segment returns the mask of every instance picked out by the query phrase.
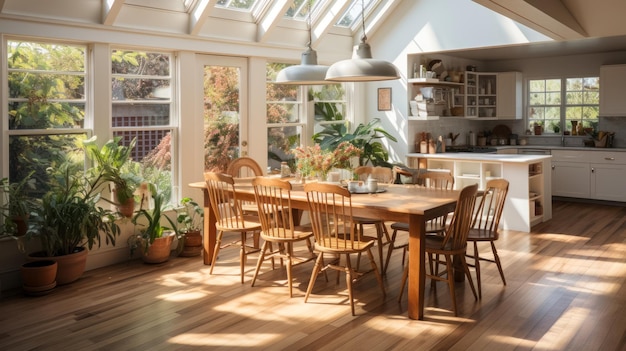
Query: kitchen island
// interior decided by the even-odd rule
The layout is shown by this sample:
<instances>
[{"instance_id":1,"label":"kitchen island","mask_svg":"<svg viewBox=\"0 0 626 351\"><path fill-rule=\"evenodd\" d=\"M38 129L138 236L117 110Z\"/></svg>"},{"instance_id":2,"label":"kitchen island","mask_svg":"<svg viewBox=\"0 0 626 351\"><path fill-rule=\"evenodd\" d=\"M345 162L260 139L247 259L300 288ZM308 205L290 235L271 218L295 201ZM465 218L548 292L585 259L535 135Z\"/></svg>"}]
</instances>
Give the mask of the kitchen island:
<instances>
[{"instance_id":1,"label":"kitchen island","mask_svg":"<svg viewBox=\"0 0 626 351\"><path fill-rule=\"evenodd\" d=\"M473 153L442 153L432 154L410 153L407 157L407 164L413 168L425 169L439 171L450 171L455 180L455 189L460 189L471 184L478 184L479 189L484 189L486 184L490 179L501 178L508 180L510 184L502 218L500 224L502 228L527 232L537 223L544 222L552 218L551 181L551 155L528 155Z\"/></svg>"}]
</instances>

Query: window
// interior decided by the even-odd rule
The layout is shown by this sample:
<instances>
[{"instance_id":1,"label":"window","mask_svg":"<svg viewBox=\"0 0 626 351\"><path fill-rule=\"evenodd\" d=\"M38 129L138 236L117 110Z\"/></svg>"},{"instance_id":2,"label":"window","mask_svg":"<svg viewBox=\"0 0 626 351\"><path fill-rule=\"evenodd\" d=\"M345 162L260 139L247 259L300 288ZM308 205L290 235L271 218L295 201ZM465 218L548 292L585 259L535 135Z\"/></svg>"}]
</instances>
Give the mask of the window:
<instances>
[{"instance_id":1,"label":"window","mask_svg":"<svg viewBox=\"0 0 626 351\"><path fill-rule=\"evenodd\" d=\"M128 145L135 137L137 141L132 157L135 162L133 170L145 181L155 184L159 190L165 193L167 199L171 199L173 155L172 144L172 139L176 134L176 125L173 111L173 100L172 55L168 53L148 52L129 50L113 50L111 54L112 124L112 131L114 136L121 136L123 145Z\"/></svg>"},{"instance_id":2,"label":"window","mask_svg":"<svg viewBox=\"0 0 626 351\"><path fill-rule=\"evenodd\" d=\"M599 106L599 77L587 77L585 78L543 79L529 80L528 91L528 120L530 130L535 124L543 126L545 132L558 134L562 132L566 134L576 134L572 129L573 122L581 124L583 129L588 128L597 129Z\"/></svg>"},{"instance_id":3,"label":"window","mask_svg":"<svg viewBox=\"0 0 626 351\"><path fill-rule=\"evenodd\" d=\"M282 161L287 161L294 170L295 159L290 150L302 145L305 146L313 143L312 138L314 134L320 132L328 125L342 125L346 124L347 104L345 90L343 84L313 85L287 85L274 83L277 72L289 65L277 63L267 63L267 80L266 111L268 130L268 165L273 169L279 168Z\"/></svg>"},{"instance_id":4,"label":"window","mask_svg":"<svg viewBox=\"0 0 626 351\"><path fill-rule=\"evenodd\" d=\"M22 179L31 172L39 185L38 191L44 194L48 178L47 168L61 163L67 159L80 163L84 161L84 156L77 142L92 133L86 125L85 117L87 89L86 80L86 46L57 43L18 41L7 41L8 100L9 170L9 180L14 181Z\"/></svg>"}]
</instances>

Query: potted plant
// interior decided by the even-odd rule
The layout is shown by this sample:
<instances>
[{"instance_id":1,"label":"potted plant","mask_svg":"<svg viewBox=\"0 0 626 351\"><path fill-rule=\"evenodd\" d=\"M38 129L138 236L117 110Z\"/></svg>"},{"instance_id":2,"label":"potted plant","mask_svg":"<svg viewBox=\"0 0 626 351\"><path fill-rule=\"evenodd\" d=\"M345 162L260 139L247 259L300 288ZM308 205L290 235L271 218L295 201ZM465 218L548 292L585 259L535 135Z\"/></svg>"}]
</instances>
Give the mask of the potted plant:
<instances>
[{"instance_id":1,"label":"potted plant","mask_svg":"<svg viewBox=\"0 0 626 351\"><path fill-rule=\"evenodd\" d=\"M132 223L141 228L138 234L129 238L129 245L132 255L137 248L139 248L144 262L149 263L162 263L169 259L171 249L171 245L174 238L180 236L175 221L167 215L167 211L173 210L168 204L164 194L157 191L156 186L152 184L143 183L140 190L143 195L140 204L140 208L135 214L132 219ZM162 225L162 220L166 220L171 227Z\"/></svg>"},{"instance_id":2,"label":"potted plant","mask_svg":"<svg viewBox=\"0 0 626 351\"><path fill-rule=\"evenodd\" d=\"M180 236L183 241L183 249L179 255L185 257L197 256L201 254L202 248L202 230L204 214L204 210L199 204L189 197L185 197L180 201L180 206L177 210L177 221L179 225L179 230Z\"/></svg>"},{"instance_id":3,"label":"potted plant","mask_svg":"<svg viewBox=\"0 0 626 351\"><path fill-rule=\"evenodd\" d=\"M28 228L28 220L33 204L33 200L28 194L28 189L35 189L35 179L31 178L33 171L24 178L18 182L10 182L8 178L2 178L0 181L0 191L2 194L2 207L0 211L0 215L2 219L1 223L4 234L17 236L20 237L25 235Z\"/></svg>"},{"instance_id":4,"label":"potted plant","mask_svg":"<svg viewBox=\"0 0 626 351\"><path fill-rule=\"evenodd\" d=\"M136 144L136 138L133 138L128 146L121 145L121 137L115 137L106 142L101 148L96 143L97 136L95 136L83 142L87 156L94 161L94 166L90 171L102 177L102 181L113 184L111 191L114 195L114 201L103 199L117 206L118 212L123 216L129 218L133 215L135 204L134 191L140 181L140 177L129 171L129 163L132 151Z\"/></svg>"},{"instance_id":5,"label":"potted plant","mask_svg":"<svg viewBox=\"0 0 626 351\"><path fill-rule=\"evenodd\" d=\"M33 221L36 228L28 233L28 237L37 237L41 243L42 251L29 254L29 260L55 260L58 264L58 268L56 282L60 285L69 283L78 279L84 272L88 250L93 248L96 242L100 247L103 235L107 243L115 244L115 239L120 233L120 229L115 221L116 217L114 212L103 208L99 205L100 195L99 190L102 184L102 176L93 177L83 170L76 170L77 165L68 160L56 168L51 168L50 189L43 197L40 204L33 213Z\"/></svg>"}]
</instances>

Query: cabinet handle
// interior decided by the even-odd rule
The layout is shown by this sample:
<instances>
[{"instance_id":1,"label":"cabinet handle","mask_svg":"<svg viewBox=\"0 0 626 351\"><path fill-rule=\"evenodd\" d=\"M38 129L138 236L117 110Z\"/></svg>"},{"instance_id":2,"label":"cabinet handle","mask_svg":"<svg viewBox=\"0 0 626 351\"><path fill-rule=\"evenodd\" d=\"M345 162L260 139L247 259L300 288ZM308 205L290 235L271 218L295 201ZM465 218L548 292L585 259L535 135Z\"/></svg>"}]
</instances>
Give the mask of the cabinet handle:
<instances>
[{"instance_id":1,"label":"cabinet handle","mask_svg":"<svg viewBox=\"0 0 626 351\"><path fill-rule=\"evenodd\" d=\"M595 173L595 168L591 168L591 173Z\"/></svg>"},{"instance_id":2,"label":"cabinet handle","mask_svg":"<svg viewBox=\"0 0 626 351\"><path fill-rule=\"evenodd\" d=\"M553 171L555 169L555 165L553 165L551 167Z\"/></svg>"},{"instance_id":3,"label":"cabinet handle","mask_svg":"<svg viewBox=\"0 0 626 351\"><path fill-rule=\"evenodd\" d=\"M608 160L612 161L616 159L613 157L606 157L603 159Z\"/></svg>"}]
</instances>

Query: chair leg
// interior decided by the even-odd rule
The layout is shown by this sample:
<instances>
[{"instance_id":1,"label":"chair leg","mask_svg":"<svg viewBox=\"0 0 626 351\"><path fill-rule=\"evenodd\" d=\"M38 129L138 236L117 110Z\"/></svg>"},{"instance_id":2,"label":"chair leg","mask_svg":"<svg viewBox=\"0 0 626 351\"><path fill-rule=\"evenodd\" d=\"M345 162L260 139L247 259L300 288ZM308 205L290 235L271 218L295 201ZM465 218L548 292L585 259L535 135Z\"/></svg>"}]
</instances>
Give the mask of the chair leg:
<instances>
[{"instance_id":1,"label":"chair leg","mask_svg":"<svg viewBox=\"0 0 626 351\"><path fill-rule=\"evenodd\" d=\"M292 257L288 252L287 256L286 261L287 279L288 279L289 293L289 297L291 298L293 297L293 293L292 284L293 286L292 279Z\"/></svg>"},{"instance_id":2,"label":"chair leg","mask_svg":"<svg viewBox=\"0 0 626 351\"><path fill-rule=\"evenodd\" d=\"M271 245L271 243L267 241L265 241L262 246L260 254L258 258L257 264L256 267L255 272L252 279L251 286L254 286L256 280L262 264L264 260L266 251L268 247L268 245Z\"/></svg>"},{"instance_id":3,"label":"chair leg","mask_svg":"<svg viewBox=\"0 0 626 351\"><path fill-rule=\"evenodd\" d=\"M241 232L241 237L240 258L240 268L241 282L243 285L244 281L244 277L246 258L247 260L246 251L246 232Z\"/></svg>"},{"instance_id":4,"label":"chair leg","mask_svg":"<svg viewBox=\"0 0 626 351\"><path fill-rule=\"evenodd\" d=\"M459 256L469 283L470 287L471 288L476 301L478 300L478 296L470 273L469 267L467 264L466 259L464 254L460 255Z\"/></svg>"},{"instance_id":5,"label":"chair leg","mask_svg":"<svg viewBox=\"0 0 626 351\"><path fill-rule=\"evenodd\" d=\"M481 278L480 265L480 260L477 241L474 241L474 267L475 267L477 283L478 293L479 298L482 298Z\"/></svg>"},{"instance_id":6,"label":"chair leg","mask_svg":"<svg viewBox=\"0 0 626 351\"><path fill-rule=\"evenodd\" d=\"M216 238L216 243L214 247L212 260L210 269L208 274L212 275L216 262L220 248L223 235L223 231L219 231Z\"/></svg>"},{"instance_id":7,"label":"chair leg","mask_svg":"<svg viewBox=\"0 0 626 351\"><path fill-rule=\"evenodd\" d=\"M403 274L402 279L399 296L398 297L398 302L402 302L401 301L408 277L408 267L409 266L405 267Z\"/></svg>"},{"instance_id":8,"label":"chair leg","mask_svg":"<svg viewBox=\"0 0 626 351\"><path fill-rule=\"evenodd\" d=\"M385 295L386 297L386 290L385 292L384 284L382 279L382 275L378 269L372 253L370 249L368 249L367 252L370 259L372 268L375 274L382 291L384 297Z\"/></svg>"},{"instance_id":9,"label":"chair leg","mask_svg":"<svg viewBox=\"0 0 626 351\"><path fill-rule=\"evenodd\" d=\"M447 275L447 279L451 296L453 311L455 316L458 316L456 299L454 281L453 264L452 255L444 255L446 262Z\"/></svg>"},{"instance_id":10,"label":"chair leg","mask_svg":"<svg viewBox=\"0 0 626 351\"><path fill-rule=\"evenodd\" d=\"M491 243L492 251L494 256L494 260L496 263L502 280L504 285L506 285L506 282L501 264L495 245L493 241L489 242Z\"/></svg>"},{"instance_id":11,"label":"chair leg","mask_svg":"<svg viewBox=\"0 0 626 351\"><path fill-rule=\"evenodd\" d=\"M346 280L349 298L350 303L351 307L352 315L355 316L355 309L353 297L352 282L352 269L349 254L346 254L346 265L344 268L344 270L346 274ZM371 257L371 252L370 255Z\"/></svg>"},{"instance_id":12,"label":"chair leg","mask_svg":"<svg viewBox=\"0 0 626 351\"><path fill-rule=\"evenodd\" d=\"M383 268L383 273L386 274L393 250L395 250L395 242L397 234L397 229L394 229L394 230L390 239L389 244L387 255L384 267ZM403 267L404 265L404 258L403 260Z\"/></svg>"},{"instance_id":13,"label":"chair leg","mask_svg":"<svg viewBox=\"0 0 626 351\"><path fill-rule=\"evenodd\" d=\"M322 268L323 257L323 253L319 253L314 266L313 271L312 269L311 279L307 288L307 293L306 291L304 302L306 303L312 290L315 283L315 281L318 275Z\"/></svg>"}]
</instances>

